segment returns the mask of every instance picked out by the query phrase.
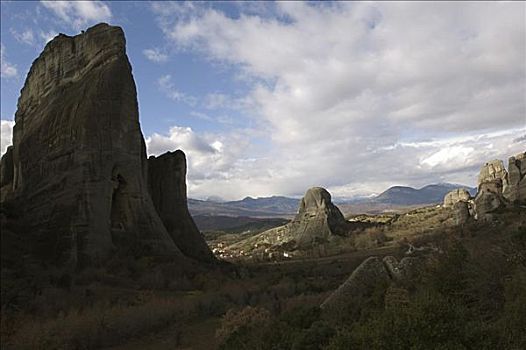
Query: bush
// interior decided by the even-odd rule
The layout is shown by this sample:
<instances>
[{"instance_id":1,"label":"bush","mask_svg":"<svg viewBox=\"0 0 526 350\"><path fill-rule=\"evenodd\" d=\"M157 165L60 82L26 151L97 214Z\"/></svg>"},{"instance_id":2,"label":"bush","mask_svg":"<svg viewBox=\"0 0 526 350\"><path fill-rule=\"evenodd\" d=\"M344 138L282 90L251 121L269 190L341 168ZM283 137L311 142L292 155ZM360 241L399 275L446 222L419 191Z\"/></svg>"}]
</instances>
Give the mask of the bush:
<instances>
[{"instance_id":1,"label":"bush","mask_svg":"<svg viewBox=\"0 0 526 350\"><path fill-rule=\"evenodd\" d=\"M387 237L381 229L377 228L368 228L361 233L356 236L354 240L354 245L356 249L370 249L376 247L381 246L387 241Z\"/></svg>"},{"instance_id":2,"label":"bush","mask_svg":"<svg viewBox=\"0 0 526 350\"><path fill-rule=\"evenodd\" d=\"M270 312L264 308L248 306L238 311L233 309L229 309L222 319L220 328L216 332L216 336L222 343L241 328L244 327L250 327L266 323L270 318Z\"/></svg>"},{"instance_id":3,"label":"bush","mask_svg":"<svg viewBox=\"0 0 526 350\"><path fill-rule=\"evenodd\" d=\"M317 307L301 307L284 313L276 318L272 318L257 322L250 322L244 326L239 327L221 344L221 349L259 349L280 350L321 349L323 344L328 343L330 337L333 333L332 329L325 323L319 322L320 316L320 309ZM254 309L249 311L254 314Z\"/></svg>"}]
</instances>

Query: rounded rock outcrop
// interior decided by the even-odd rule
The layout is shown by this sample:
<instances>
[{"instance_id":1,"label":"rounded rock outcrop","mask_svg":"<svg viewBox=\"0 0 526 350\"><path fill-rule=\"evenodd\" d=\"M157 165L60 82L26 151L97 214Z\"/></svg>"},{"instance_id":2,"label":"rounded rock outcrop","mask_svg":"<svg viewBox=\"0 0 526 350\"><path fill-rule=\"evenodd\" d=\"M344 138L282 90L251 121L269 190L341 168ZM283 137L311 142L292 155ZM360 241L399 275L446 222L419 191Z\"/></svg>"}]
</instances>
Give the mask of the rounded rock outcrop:
<instances>
[{"instance_id":1,"label":"rounded rock outcrop","mask_svg":"<svg viewBox=\"0 0 526 350\"><path fill-rule=\"evenodd\" d=\"M313 187L308 190L302 199L299 206L298 213L292 221L287 225L298 246L309 246L319 241L325 241L331 238L332 235L342 235L346 234L347 228L347 222L341 212L332 202L330 193L322 187Z\"/></svg>"},{"instance_id":2,"label":"rounded rock outcrop","mask_svg":"<svg viewBox=\"0 0 526 350\"><path fill-rule=\"evenodd\" d=\"M448 192L444 198L443 205L443 206L449 208L453 207L456 203L461 201L466 202L467 202L471 199L471 195L470 194L466 189L461 188L453 190L453 191Z\"/></svg>"},{"instance_id":3,"label":"rounded rock outcrop","mask_svg":"<svg viewBox=\"0 0 526 350\"><path fill-rule=\"evenodd\" d=\"M364 261L352 272L351 276L330 295L320 306L323 311L328 314L337 315L346 309L348 305L360 300L362 298L370 295L378 288L384 286L386 290L391 280L391 278L387 269L380 259L374 256L368 258Z\"/></svg>"},{"instance_id":4,"label":"rounded rock outcrop","mask_svg":"<svg viewBox=\"0 0 526 350\"><path fill-rule=\"evenodd\" d=\"M492 182L500 182L501 184L502 191L506 191L508 184L508 174L505 168L504 164L502 160L495 159L484 164L481 168L478 179L478 189L480 192L480 187L483 183Z\"/></svg>"}]
</instances>

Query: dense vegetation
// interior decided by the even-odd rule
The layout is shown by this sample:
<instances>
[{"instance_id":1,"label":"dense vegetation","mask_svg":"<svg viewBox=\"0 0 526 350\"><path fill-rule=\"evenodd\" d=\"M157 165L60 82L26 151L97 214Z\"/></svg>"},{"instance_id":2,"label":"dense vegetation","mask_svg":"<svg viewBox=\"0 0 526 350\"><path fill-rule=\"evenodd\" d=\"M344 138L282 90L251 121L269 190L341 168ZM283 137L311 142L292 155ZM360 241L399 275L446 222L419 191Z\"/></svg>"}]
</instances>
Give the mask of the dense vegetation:
<instances>
[{"instance_id":1,"label":"dense vegetation","mask_svg":"<svg viewBox=\"0 0 526 350\"><path fill-rule=\"evenodd\" d=\"M522 227L511 233L498 232L498 244L490 240L481 246L480 241L464 243L454 237L441 242L442 253L430 262L425 274L418 280L406 285L395 287L408 291L408 300L396 300L392 303L380 293L373 293L368 299L353 303L353 312L346 312L344 317L336 318L325 314L317 307L302 307L271 317L263 309L245 308L236 313L228 313L224 318L223 322L231 332L221 345L222 349L520 349L526 348L526 333L524 327L526 323L526 230ZM238 327L231 326L235 319L239 321Z\"/></svg>"}]
</instances>

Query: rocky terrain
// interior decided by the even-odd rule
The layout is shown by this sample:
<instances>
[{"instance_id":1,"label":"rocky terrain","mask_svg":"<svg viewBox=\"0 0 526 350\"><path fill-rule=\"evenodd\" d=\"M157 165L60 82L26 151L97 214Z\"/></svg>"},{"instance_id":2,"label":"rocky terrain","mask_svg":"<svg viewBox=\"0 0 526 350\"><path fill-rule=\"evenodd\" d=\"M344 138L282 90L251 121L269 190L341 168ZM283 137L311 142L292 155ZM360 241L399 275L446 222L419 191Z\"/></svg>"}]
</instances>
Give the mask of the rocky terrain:
<instances>
[{"instance_id":1,"label":"rocky terrain","mask_svg":"<svg viewBox=\"0 0 526 350\"><path fill-rule=\"evenodd\" d=\"M320 187L308 189L301 201L296 216L286 225L271 229L226 247L220 253L231 255L245 255L252 256L261 252L273 254L272 252L278 250L282 254L288 255L285 251L300 251L331 242L335 244L343 238L350 236L354 228L359 227L359 223L347 221L339 209L332 202L331 196L328 191Z\"/></svg>"},{"instance_id":2,"label":"rocky terrain","mask_svg":"<svg viewBox=\"0 0 526 350\"><path fill-rule=\"evenodd\" d=\"M526 202L526 152L525 152L509 158L509 174L506 169L502 160L493 160L484 164L481 168L478 178L478 191L473 198L466 189L457 189L447 194L444 198L444 207L452 208L456 219L457 224L463 224L472 219L486 221L492 221L494 217L492 213L502 208L516 206L524 206Z\"/></svg>"},{"instance_id":3,"label":"rocky terrain","mask_svg":"<svg viewBox=\"0 0 526 350\"><path fill-rule=\"evenodd\" d=\"M33 255L46 262L72 268L99 263L110 257L117 250L125 250L134 256L161 255L180 257L184 255L201 260L211 261L213 257L191 218L186 207L185 166L184 154L180 151L147 160L144 139L140 130L136 89L126 51L124 34L121 28L99 24L74 37L61 34L48 43L39 57L34 61L20 95L13 133L13 144L1 160L1 206L6 209L2 215L16 215L16 221L26 224L22 232L12 228L14 238L25 240Z\"/></svg>"}]
</instances>

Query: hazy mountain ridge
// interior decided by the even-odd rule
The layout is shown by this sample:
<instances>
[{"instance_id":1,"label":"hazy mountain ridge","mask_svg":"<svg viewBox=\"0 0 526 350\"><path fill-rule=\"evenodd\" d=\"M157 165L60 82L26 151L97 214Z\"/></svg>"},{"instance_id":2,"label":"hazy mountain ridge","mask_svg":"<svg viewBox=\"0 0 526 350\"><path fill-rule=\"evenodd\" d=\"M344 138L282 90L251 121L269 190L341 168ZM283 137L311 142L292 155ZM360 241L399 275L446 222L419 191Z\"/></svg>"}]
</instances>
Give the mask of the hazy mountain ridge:
<instances>
[{"instance_id":1,"label":"hazy mountain ridge","mask_svg":"<svg viewBox=\"0 0 526 350\"><path fill-rule=\"evenodd\" d=\"M473 196L476 192L476 188L456 184L444 183L439 184L433 184L425 186L419 189L403 186L393 186L371 200L374 202L397 205L405 205L426 204L441 203L443 200L445 195L452 190L459 188L466 188Z\"/></svg>"},{"instance_id":2,"label":"hazy mountain ridge","mask_svg":"<svg viewBox=\"0 0 526 350\"><path fill-rule=\"evenodd\" d=\"M261 197L257 198L247 197L241 200L220 202L213 200L206 200L188 199L190 213L193 215L251 216L260 217L292 216L296 214L301 199L292 198L284 196L272 196L270 197ZM361 205L365 204L378 205L408 206L415 205L441 203L447 193L456 188L466 188L473 196L476 192L476 188L457 184L445 183L431 184L418 189L405 186L393 186L375 197L365 198L335 198L334 203L338 205Z\"/></svg>"}]
</instances>

